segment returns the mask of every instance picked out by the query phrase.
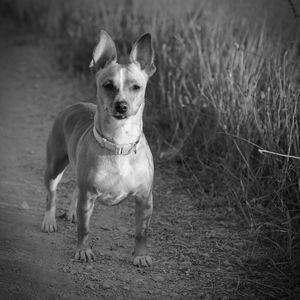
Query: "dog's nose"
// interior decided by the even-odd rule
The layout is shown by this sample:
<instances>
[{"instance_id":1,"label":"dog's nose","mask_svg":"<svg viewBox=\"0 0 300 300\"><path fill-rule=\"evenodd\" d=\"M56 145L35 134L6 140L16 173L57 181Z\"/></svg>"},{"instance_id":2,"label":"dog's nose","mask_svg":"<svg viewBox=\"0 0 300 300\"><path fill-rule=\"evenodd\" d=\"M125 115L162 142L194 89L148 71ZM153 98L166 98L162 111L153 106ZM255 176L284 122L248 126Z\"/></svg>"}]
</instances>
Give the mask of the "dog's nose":
<instances>
[{"instance_id":1,"label":"dog's nose","mask_svg":"<svg viewBox=\"0 0 300 300\"><path fill-rule=\"evenodd\" d=\"M116 103L115 108L116 112L122 114L126 113L128 109L128 104L124 101L120 101Z\"/></svg>"}]
</instances>

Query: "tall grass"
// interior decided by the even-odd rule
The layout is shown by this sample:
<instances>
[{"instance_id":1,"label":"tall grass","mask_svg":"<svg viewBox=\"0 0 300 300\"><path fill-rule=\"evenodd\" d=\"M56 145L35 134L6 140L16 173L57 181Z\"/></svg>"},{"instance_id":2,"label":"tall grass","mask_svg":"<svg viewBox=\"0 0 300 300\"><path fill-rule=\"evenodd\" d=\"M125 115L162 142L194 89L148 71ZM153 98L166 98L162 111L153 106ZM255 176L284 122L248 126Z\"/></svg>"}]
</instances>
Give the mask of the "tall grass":
<instances>
[{"instance_id":1,"label":"tall grass","mask_svg":"<svg viewBox=\"0 0 300 300\"><path fill-rule=\"evenodd\" d=\"M300 42L299 21L291 26L293 15L287 2L282 4L290 14L281 21L276 17L276 23L259 17L246 18L243 14L233 14L237 9L236 1L232 1L231 14L220 1L184 1L184 8L181 1L146 1L132 0L124 1L92 0L88 2L71 0L42 2L33 0L16 1L14 5L4 7L20 19L29 23L53 40L60 65L76 73L87 74L92 50L97 40L100 28L107 30L117 42L121 55L129 52L132 41L145 31L152 32L157 53L157 72L151 81L148 93L149 99L146 114L146 130L152 141L157 159L174 160L181 164L194 180L191 184L197 192L207 190L203 185L201 174L207 174L206 185L216 193L222 193L229 205L238 207L249 227L259 238L270 243L275 250L270 258L278 269L280 260L282 269L297 270L292 266L299 263L296 255L299 250L300 200L298 181L300 177L300 160L296 158L282 157L271 154L260 155L259 148L290 156L300 157L300 58L299 48ZM267 4L273 13L280 11L279 3L259 2L255 4L262 10Z\"/></svg>"}]
</instances>

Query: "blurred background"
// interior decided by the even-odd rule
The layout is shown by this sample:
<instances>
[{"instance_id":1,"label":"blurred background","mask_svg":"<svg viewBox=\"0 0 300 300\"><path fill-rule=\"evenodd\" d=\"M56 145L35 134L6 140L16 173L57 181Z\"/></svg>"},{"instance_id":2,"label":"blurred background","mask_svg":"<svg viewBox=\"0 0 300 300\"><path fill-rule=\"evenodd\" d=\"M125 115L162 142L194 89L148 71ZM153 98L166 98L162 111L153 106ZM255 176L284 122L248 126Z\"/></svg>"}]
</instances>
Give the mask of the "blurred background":
<instances>
[{"instance_id":1,"label":"blurred background","mask_svg":"<svg viewBox=\"0 0 300 300\"><path fill-rule=\"evenodd\" d=\"M172 167L184 178L189 191L193 194L199 210L211 205L234 207L250 229L255 231L262 240L267 241L274 250L272 258L282 273L299 272L300 191L300 129L300 0L256 0L252 1L232 0L184 0L154 0L150 1L134 0L119 1L113 0L62 0L58 1L18 0L2 0L0 6L2 15L12 17L20 27L29 27L53 54L59 68L83 79L87 88L94 89L93 80L88 68L93 48L98 41L100 29L105 29L116 42L120 56L126 54L131 50L132 42L144 32L152 33L156 55L157 72L150 81L147 92L147 104L145 114L145 128L158 168ZM261 154L258 149L275 152Z\"/></svg>"}]
</instances>

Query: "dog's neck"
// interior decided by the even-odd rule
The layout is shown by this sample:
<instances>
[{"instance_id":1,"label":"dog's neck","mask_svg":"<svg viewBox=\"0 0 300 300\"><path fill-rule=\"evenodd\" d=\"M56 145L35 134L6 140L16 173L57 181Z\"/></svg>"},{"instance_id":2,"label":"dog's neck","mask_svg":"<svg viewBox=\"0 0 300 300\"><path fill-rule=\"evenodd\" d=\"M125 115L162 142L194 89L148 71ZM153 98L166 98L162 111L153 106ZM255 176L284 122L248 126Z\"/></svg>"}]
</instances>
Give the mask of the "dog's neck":
<instances>
[{"instance_id":1,"label":"dog's neck","mask_svg":"<svg viewBox=\"0 0 300 300\"><path fill-rule=\"evenodd\" d=\"M109 141L118 145L129 144L137 142L142 134L143 130L143 120L142 122L143 107L141 107L136 115L125 118L127 119L118 120L106 114L101 114L97 108L94 120L94 126L98 133L102 136Z\"/></svg>"}]
</instances>

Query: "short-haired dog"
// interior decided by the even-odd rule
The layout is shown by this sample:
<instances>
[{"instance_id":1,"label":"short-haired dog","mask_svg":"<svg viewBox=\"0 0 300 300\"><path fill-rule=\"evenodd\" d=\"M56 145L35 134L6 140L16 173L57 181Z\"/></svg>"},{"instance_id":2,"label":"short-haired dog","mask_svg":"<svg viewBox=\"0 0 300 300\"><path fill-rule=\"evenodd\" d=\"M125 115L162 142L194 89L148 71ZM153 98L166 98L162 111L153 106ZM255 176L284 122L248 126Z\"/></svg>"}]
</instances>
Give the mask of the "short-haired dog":
<instances>
[{"instance_id":1,"label":"short-haired dog","mask_svg":"<svg viewBox=\"0 0 300 300\"><path fill-rule=\"evenodd\" d=\"M145 91L148 79L155 72L154 53L150 34L146 33L135 42L129 56L129 62L125 64L118 64L115 43L105 31L101 31L99 42L94 50L90 67L95 75L97 90L96 105L91 103L79 103L66 108L59 114L54 123L47 142L46 160L45 183L47 190L46 210L42 226L42 231L53 232L57 230L55 215L57 186L69 162L74 168L76 176L76 188L68 214L68 219L77 220L78 234L78 243L75 258L82 261L89 261L94 260L94 255L88 241L90 219L94 206L95 200L107 205L116 205L128 197L135 199L136 230L135 234L134 257L133 261L135 266L152 266L152 261L147 251L147 232L153 208L152 188L154 171L153 160L151 152L143 131L143 112L145 104Z\"/></svg>"}]
</instances>

